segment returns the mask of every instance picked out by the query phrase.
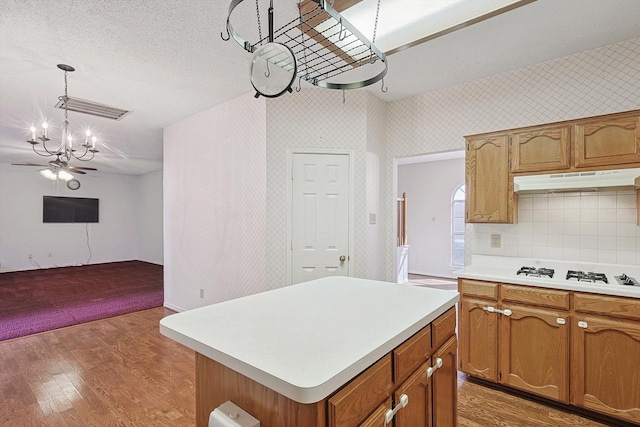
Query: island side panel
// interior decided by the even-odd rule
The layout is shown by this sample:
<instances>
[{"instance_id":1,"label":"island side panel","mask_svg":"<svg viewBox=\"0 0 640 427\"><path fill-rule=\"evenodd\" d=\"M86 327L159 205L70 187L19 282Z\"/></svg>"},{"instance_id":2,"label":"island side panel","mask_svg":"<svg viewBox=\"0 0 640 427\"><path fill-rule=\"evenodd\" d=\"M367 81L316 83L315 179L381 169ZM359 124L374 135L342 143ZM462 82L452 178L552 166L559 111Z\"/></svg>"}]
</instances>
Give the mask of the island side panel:
<instances>
[{"instance_id":1,"label":"island side panel","mask_svg":"<svg viewBox=\"0 0 640 427\"><path fill-rule=\"evenodd\" d=\"M242 408L261 422L261 427L297 427L301 426L316 427L326 427L326 400L313 404L302 404L294 401L201 354L196 352L196 427L204 427L208 426L209 414L217 407L229 400Z\"/></svg>"}]
</instances>

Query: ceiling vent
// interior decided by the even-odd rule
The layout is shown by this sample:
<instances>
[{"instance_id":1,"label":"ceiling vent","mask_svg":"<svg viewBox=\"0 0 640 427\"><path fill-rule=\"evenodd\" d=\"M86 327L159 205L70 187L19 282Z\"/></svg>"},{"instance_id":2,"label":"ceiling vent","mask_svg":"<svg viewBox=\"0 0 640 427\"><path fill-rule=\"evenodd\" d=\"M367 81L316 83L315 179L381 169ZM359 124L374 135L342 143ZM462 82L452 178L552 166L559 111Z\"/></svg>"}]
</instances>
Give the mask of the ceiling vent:
<instances>
[{"instance_id":1,"label":"ceiling vent","mask_svg":"<svg viewBox=\"0 0 640 427\"><path fill-rule=\"evenodd\" d=\"M131 111L124 110L101 104L77 98L67 97L67 110L91 115L110 119L118 121L128 115ZM65 100L61 99L55 106L56 108L65 109Z\"/></svg>"}]
</instances>

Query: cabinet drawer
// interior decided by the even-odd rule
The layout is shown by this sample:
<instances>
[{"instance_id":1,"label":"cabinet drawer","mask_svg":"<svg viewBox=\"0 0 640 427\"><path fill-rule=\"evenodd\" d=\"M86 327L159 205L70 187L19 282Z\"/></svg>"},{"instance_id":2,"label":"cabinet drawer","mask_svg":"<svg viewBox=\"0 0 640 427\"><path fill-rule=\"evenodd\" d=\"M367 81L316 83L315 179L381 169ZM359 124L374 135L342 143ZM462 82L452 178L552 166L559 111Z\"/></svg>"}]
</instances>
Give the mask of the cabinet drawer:
<instances>
[{"instance_id":1,"label":"cabinet drawer","mask_svg":"<svg viewBox=\"0 0 640 427\"><path fill-rule=\"evenodd\" d=\"M631 319L640 320L640 299L617 297L580 293L575 293L574 298L574 304L576 312L584 312Z\"/></svg>"},{"instance_id":2,"label":"cabinet drawer","mask_svg":"<svg viewBox=\"0 0 640 427\"><path fill-rule=\"evenodd\" d=\"M454 306L442 315L432 322L432 348L435 349L439 348L448 338L455 334L456 321L457 319L455 306Z\"/></svg>"},{"instance_id":3,"label":"cabinet drawer","mask_svg":"<svg viewBox=\"0 0 640 427\"><path fill-rule=\"evenodd\" d=\"M490 282L486 282L466 279L459 279L459 289L462 294L467 295L471 295L487 299L496 300L498 299L498 284Z\"/></svg>"},{"instance_id":4,"label":"cabinet drawer","mask_svg":"<svg viewBox=\"0 0 640 427\"><path fill-rule=\"evenodd\" d=\"M570 307L570 293L565 291L545 289L536 287L502 284L502 301L515 302L546 307L568 310Z\"/></svg>"},{"instance_id":5,"label":"cabinet drawer","mask_svg":"<svg viewBox=\"0 0 640 427\"><path fill-rule=\"evenodd\" d=\"M393 351L394 363L394 381L398 383L404 380L407 376L428 359L432 352L431 339L431 324L427 326L415 334L399 346Z\"/></svg>"},{"instance_id":6,"label":"cabinet drawer","mask_svg":"<svg viewBox=\"0 0 640 427\"><path fill-rule=\"evenodd\" d=\"M393 387L391 361L391 354L388 354L366 370L334 395L328 399L329 426L336 427L356 426L363 422L382 401L390 395Z\"/></svg>"}]
</instances>

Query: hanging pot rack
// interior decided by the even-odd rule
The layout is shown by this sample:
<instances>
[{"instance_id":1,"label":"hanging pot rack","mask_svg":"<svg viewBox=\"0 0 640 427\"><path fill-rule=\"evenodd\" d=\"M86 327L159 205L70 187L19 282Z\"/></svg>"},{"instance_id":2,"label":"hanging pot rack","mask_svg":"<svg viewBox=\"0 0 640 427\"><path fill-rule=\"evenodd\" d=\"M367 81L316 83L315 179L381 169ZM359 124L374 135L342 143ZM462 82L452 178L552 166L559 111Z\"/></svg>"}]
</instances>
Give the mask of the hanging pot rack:
<instances>
[{"instance_id":1,"label":"hanging pot rack","mask_svg":"<svg viewBox=\"0 0 640 427\"><path fill-rule=\"evenodd\" d=\"M260 39L253 43L239 35L232 25L231 18L233 11L243 0L232 0L229 7L226 23L227 36L224 40L232 38L249 53L253 53L261 46L269 42L276 42L287 46L293 53L296 61L298 78L318 87L330 89L346 90L357 89L368 86L382 80L384 92L384 78L388 69L386 56L356 28L350 23L325 0L302 0L298 2L299 16L277 29L272 28L272 17L270 16L269 35ZM347 73L367 67L362 80L343 82L350 79ZM363 72L359 72L356 76L361 77ZM339 75L341 81L335 81Z\"/></svg>"}]
</instances>

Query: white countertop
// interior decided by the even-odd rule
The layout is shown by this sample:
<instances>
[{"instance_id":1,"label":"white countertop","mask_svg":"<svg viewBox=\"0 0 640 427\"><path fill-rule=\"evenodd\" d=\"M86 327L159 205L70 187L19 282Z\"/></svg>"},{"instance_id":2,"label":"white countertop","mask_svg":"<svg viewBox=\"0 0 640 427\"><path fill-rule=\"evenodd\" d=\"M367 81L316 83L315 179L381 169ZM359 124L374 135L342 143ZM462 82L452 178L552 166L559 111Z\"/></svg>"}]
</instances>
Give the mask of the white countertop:
<instances>
[{"instance_id":1,"label":"white countertop","mask_svg":"<svg viewBox=\"0 0 640 427\"><path fill-rule=\"evenodd\" d=\"M160 322L160 333L300 403L315 403L325 398L422 328L452 307L460 299L457 292L346 277L329 277L166 316Z\"/></svg>"},{"instance_id":2,"label":"white countertop","mask_svg":"<svg viewBox=\"0 0 640 427\"><path fill-rule=\"evenodd\" d=\"M640 281L640 266L566 261L545 260L481 255L474 255L471 264L453 274L460 278L464 278L550 288L584 292L607 295L640 298L640 286L627 286L618 284L614 277L624 273ZM580 270L586 272L597 272L606 274L609 283L599 283L581 282L574 280L566 280L567 270ZM551 268L555 270L554 278L524 276L516 274L517 270L524 266L539 268Z\"/></svg>"}]
</instances>

